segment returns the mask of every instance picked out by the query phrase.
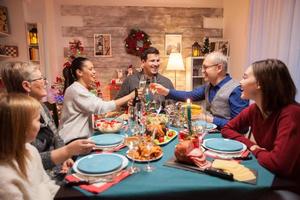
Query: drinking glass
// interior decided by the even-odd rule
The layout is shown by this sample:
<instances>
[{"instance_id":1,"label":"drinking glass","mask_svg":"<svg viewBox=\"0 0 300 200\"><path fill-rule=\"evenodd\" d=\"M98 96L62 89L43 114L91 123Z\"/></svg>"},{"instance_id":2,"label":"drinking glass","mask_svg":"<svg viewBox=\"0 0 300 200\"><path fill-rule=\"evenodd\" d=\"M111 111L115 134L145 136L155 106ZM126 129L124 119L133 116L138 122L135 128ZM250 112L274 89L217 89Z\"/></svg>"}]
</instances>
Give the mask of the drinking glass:
<instances>
[{"instance_id":1,"label":"drinking glass","mask_svg":"<svg viewBox=\"0 0 300 200\"><path fill-rule=\"evenodd\" d=\"M145 89L147 84L147 82L143 74L140 78L139 83L139 88L141 88Z\"/></svg>"},{"instance_id":2,"label":"drinking glass","mask_svg":"<svg viewBox=\"0 0 300 200\"><path fill-rule=\"evenodd\" d=\"M146 150L148 159L147 165L144 167L144 171L149 172L151 172L155 170L155 167L152 165L150 165L151 154L151 150L153 146L153 142L151 141L150 141L146 143L146 147L147 151Z\"/></svg>"},{"instance_id":3,"label":"drinking glass","mask_svg":"<svg viewBox=\"0 0 300 200\"><path fill-rule=\"evenodd\" d=\"M134 165L135 161L134 157L133 159L132 157L132 161L131 165L128 169L128 170L130 173L131 174L137 173L140 172L141 169L138 167ZM138 148L138 140L133 140L135 141L130 141L128 144L129 152L136 151Z\"/></svg>"}]
</instances>

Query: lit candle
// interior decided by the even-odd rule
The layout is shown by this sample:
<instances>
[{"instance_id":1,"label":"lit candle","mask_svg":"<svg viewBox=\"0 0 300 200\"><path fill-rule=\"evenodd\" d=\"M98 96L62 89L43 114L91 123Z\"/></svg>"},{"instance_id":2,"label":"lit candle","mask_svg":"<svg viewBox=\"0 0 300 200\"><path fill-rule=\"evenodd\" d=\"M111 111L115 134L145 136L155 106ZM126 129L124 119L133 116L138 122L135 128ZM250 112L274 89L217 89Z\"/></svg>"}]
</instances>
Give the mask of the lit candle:
<instances>
[{"instance_id":1,"label":"lit candle","mask_svg":"<svg viewBox=\"0 0 300 200\"><path fill-rule=\"evenodd\" d=\"M190 99L187 99L187 114L188 128L190 134L192 134L191 119L191 104Z\"/></svg>"}]
</instances>

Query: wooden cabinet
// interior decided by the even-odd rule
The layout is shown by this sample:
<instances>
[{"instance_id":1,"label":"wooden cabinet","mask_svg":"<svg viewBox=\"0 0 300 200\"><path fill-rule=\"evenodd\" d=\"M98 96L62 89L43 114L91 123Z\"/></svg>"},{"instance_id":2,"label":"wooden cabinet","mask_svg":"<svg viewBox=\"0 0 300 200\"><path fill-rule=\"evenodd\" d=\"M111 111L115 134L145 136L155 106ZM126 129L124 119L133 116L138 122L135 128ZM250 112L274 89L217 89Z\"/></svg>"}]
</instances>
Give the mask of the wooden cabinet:
<instances>
[{"instance_id":1,"label":"wooden cabinet","mask_svg":"<svg viewBox=\"0 0 300 200\"><path fill-rule=\"evenodd\" d=\"M202 66L204 59L204 57L187 57L186 60L186 90L188 91L192 90L197 87L203 84L204 83L204 79L202 73Z\"/></svg>"}]
</instances>

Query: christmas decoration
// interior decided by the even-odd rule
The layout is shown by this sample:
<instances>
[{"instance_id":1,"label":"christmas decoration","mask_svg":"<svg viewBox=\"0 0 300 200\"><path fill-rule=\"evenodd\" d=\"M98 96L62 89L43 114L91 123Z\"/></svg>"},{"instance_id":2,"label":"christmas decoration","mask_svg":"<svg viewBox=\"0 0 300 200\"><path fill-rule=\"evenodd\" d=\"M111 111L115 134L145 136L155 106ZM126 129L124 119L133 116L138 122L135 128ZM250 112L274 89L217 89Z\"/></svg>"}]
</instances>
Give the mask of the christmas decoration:
<instances>
[{"instance_id":1,"label":"christmas decoration","mask_svg":"<svg viewBox=\"0 0 300 200\"><path fill-rule=\"evenodd\" d=\"M210 51L210 47L209 38L208 37L204 37L203 42L203 46L201 50L201 51L204 55L209 53Z\"/></svg>"},{"instance_id":2,"label":"christmas decoration","mask_svg":"<svg viewBox=\"0 0 300 200\"><path fill-rule=\"evenodd\" d=\"M143 53L145 49L149 48L152 43L151 42L149 38L149 35L145 33L145 32L138 29L131 29L129 34L127 38L123 41L125 41L125 48L127 53L139 56Z\"/></svg>"}]
</instances>

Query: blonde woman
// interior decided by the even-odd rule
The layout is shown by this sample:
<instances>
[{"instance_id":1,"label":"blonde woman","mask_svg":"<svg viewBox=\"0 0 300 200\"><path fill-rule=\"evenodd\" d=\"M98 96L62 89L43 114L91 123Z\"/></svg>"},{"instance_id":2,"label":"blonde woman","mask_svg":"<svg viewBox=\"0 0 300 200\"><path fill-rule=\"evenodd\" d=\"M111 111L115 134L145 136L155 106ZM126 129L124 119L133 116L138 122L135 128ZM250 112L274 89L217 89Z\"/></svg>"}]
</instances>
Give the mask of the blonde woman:
<instances>
[{"instance_id":1,"label":"blonde woman","mask_svg":"<svg viewBox=\"0 0 300 200\"><path fill-rule=\"evenodd\" d=\"M66 145L65 146L63 140L59 137L58 132L52 117L47 108L40 100L47 95L46 88L46 80L41 73L38 67L31 63L8 63L2 67L1 75L7 92L17 92L24 93L33 97L40 102L41 111L40 112L41 123L40 130L36 138L32 143L38 150L40 153L44 167L51 178L59 181L64 177L60 175L65 173L73 164L71 157L80 154L85 154L91 151L95 145L94 143L88 140L79 140Z\"/></svg>"},{"instance_id":2,"label":"blonde woman","mask_svg":"<svg viewBox=\"0 0 300 200\"><path fill-rule=\"evenodd\" d=\"M53 199L59 187L54 182L50 180L43 167L40 156L36 148L30 144L35 138L40 128L40 103L32 97L21 94L9 93L11 94L2 93L0 96L0 172L1 176L0 183L0 200L22 199L29 200L42 199Z\"/></svg>"}]
</instances>

